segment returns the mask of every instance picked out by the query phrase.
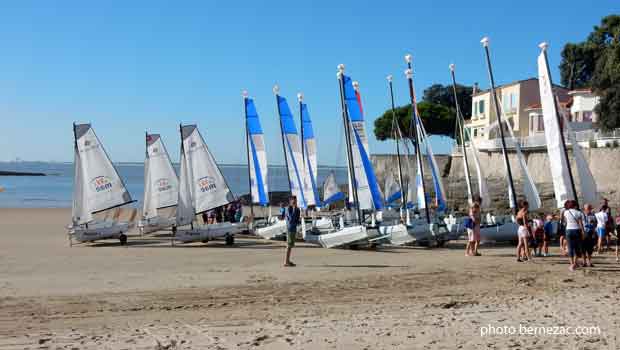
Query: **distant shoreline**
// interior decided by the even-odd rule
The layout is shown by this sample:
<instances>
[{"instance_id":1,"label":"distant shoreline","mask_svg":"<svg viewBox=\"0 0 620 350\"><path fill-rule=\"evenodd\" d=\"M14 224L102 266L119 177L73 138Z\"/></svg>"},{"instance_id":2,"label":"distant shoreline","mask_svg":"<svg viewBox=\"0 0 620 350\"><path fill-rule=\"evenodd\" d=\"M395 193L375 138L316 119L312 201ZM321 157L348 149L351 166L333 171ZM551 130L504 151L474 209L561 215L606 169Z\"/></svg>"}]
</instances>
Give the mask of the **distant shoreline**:
<instances>
[{"instance_id":1,"label":"distant shoreline","mask_svg":"<svg viewBox=\"0 0 620 350\"><path fill-rule=\"evenodd\" d=\"M7 171L0 171L0 176L46 176L46 174L45 173L35 172L27 172Z\"/></svg>"}]
</instances>

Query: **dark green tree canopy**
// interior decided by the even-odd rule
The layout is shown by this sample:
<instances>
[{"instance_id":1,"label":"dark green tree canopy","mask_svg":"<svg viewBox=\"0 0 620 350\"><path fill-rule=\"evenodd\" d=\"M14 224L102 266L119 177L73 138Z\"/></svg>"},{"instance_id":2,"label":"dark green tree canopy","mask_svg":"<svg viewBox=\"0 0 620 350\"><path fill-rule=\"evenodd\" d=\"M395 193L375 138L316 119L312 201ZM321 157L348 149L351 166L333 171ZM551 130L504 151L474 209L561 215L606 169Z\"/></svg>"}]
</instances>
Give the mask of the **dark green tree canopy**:
<instances>
[{"instance_id":1,"label":"dark green tree canopy","mask_svg":"<svg viewBox=\"0 0 620 350\"><path fill-rule=\"evenodd\" d=\"M590 87L596 95L600 96L600 102L595 111L599 116L599 122L602 129L607 130L620 127L620 15L610 15L603 18L599 26L595 26L593 31L583 43L567 43L562 52L562 60L560 67L562 83L571 89L583 87Z\"/></svg>"},{"instance_id":2,"label":"dark green tree canopy","mask_svg":"<svg viewBox=\"0 0 620 350\"><path fill-rule=\"evenodd\" d=\"M424 100L418 103L418 110L424 126L426 130L429 134L453 137L455 132L456 112L452 85L433 84L432 86L424 90ZM378 140L394 139L394 132L392 124L393 117L391 109L387 109L380 117L375 120L374 127L374 131L375 135ZM397 121L403 137L410 137L409 133L411 120L411 104L395 108L395 112ZM461 110L465 118L469 119L471 115L471 96L474 88L457 84L456 88Z\"/></svg>"}]
</instances>

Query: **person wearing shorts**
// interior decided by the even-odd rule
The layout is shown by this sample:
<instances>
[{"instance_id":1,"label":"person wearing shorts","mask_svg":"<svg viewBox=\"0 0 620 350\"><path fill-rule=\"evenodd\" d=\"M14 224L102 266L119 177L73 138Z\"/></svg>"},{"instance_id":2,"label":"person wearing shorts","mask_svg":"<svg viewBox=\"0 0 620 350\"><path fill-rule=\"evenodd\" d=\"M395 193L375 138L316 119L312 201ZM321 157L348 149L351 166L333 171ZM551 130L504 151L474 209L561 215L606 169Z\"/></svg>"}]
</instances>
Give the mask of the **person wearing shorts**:
<instances>
[{"instance_id":1,"label":"person wearing shorts","mask_svg":"<svg viewBox=\"0 0 620 350\"><path fill-rule=\"evenodd\" d=\"M285 255L285 259L284 266L289 267L296 266L290 259L292 249L295 245L298 224L301 222L301 213L300 209L297 205L297 200L295 196L292 196L290 199L288 208L286 208L285 215L287 230L287 245Z\"/></svg>"},{"instance_id":2,"label":"person wearing shorts","mask_svg":"<svg viewBox=\"0 0 620 350\"><path fill-rule=\"evenodd\" d=\"M530 253L528 245L529 233L528 213L529 203L524 200L519 203L519 210L516 217L517 224L519 225L518 230L518 242L516 254L517 256L517 262L527 261L531 259Z\"/></svg>"},{"instance_id":3,"label":"person wearing shorts","mask_svg":"<svg viewBox=\"0 0 620 350\"><path fill-rule=\"evenodd\" d=\"M567 208L563 213L563 219L566 223L566 239L568 243L569 270L574 272L577 267L577 257L580 253L580 242L582 238L583 230L583 224L584 218L583 213L576 208L577 204L575 200L568 200L565 206Z\"/></svg>"},{"instance_id":4,"label":"person wearing shorts","mask_svg":"<svg viewBox=\"0 0 620 350\"><path fill-rule=\"evenodd\" d=\"M597 244L597 253L599 254L603 253L603 244L607 237L608 215L607 209L604 204L600 209L595 215L597 223L596 226L596 231L598 239Z\"/></svg>"},{"instance_id":5,"label":"person wearing shorts","mask_svg":"<svg viewBox=\"0 0 620 350\"><path fill-rule=\"evenodd\" d=\"M553 220L553 216L551 215L546 216L546 221L543 226L543 230L544 234L543 239L543 256L547 257L549 254L548 246L553 236L554 227Z\"/></svg>"}]
</instances>

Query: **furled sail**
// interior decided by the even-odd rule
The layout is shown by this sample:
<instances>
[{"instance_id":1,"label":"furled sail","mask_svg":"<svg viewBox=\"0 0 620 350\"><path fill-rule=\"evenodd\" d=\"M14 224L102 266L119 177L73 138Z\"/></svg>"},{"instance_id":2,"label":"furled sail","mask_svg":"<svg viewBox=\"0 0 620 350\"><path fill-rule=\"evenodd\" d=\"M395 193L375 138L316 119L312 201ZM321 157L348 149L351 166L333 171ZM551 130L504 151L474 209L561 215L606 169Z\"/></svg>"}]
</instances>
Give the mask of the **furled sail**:
<instances>
[{"instance_id":1,"label":"furled sail","mask_svg":"<svg viewBox=\"0 0 620 350\"><path fill-rule=\"evenodd\" d=\"M384 189L385 197L385 201L387 205L389 205L395 202L401 198L402 194L401 189L398 183L395 179L393 174L391 172L386 175Z\"/></svg>"},{"instance_id":2,"label":"furled sail","mask_svg":"<svg viewBox=\"0 0 620 350\"><path fill-rule=\"evenodd\" d=\"M317 184L318 170L316 139L314 133L312 123L307 104L302 102L300 103L301 111L303 143L304 152L303 157L305 161L304 165L307 170L303 173L308 177L305 182L309 182L311 186L311 191L309 195L308 202L313 203L318 207L320 207L320 198Z\"/></svg>"},{"instance_id":3,"label":"furled sail","mask_svg":"<svg viewBox=\"0 0 620 350\"><path fill-rule=\"evenodd\" d=\"M334 172L330 172L324 183L323 190L323 204L326 205L345 199L344 193L340 191L340 189L336 181L336 178Z\"/></svg>"},{"instance_id":4,"label":"furled sail","mask_svg":"<svg viewBox=\"0 0 620 350\"><path fill-rule=\"evenodd\" d=\"M538 57L538 64L539 86L543 115L545 136L556 202L557 208L562 208L566 200L571 199L576 199L576 195L573 191L569 169L569 164L566 155L565 145L562 139L562 131L557 119L558 113L556 106L551 79L544 50Z\"/></svg>"},{"instance_id":5,"label":"furled sail","mask_svg":"<svg viewBox=\"0 0 620 350\"><path fill-rule=\"evenodd\" d=\"M167 151L159 134L146 134L146 141L145 178L145 185L143 209L143 215L146 220L157 216L157 210L163 208L177 205L178 199L178 179Z\"/></svg>"},{"instance_id":6,"label":"furled sail","mask_svg":"<svg viewBox=\"0 0 620 350\"><path fill-rule=\"evenodd\" d=\"M311 184L304 182L308 178L304 173L306 169L303 165L303 159L301 151L301 145L300 140L291 111L285 98L276 94L280 118L281 130L283 139L286 161L290 183L291 192L297 199L299 207L305 208L316 203L309 201L312 195Z\"/></svg>"},{"instance_id":7,"label":"furled sail","mask_svg":"<svg viewBox=\"0 0 620 350\"><path fill-rule=\"evenodd\" d=\"M72 210L74 223L84 224L93 220L92 214L132 202L130 195L90 124L74 124L75 146L76 151L75 176L73 206Z\"/></svg>"},{"instance_id":8,"label":"furled sail","mask_svg":"<svg viewBox=\"0 0 620 350\"><path fill-rule=\"evenodd\" d=\"M491 202L487 181L481 166L479 156L479 152L476 147L474 142L470 141L470 145L469 146L471 155L475 166L478 185L478 193L482 201L481 206L483 208L489 208ZM465 129L467 133L469 141L472 140L471 135L470 136L467 129ZM467 148L464 147L465 152Z\"/></svg>"},{"instance_id":9,"label":"furled sail","mask_svg":"<svg viewBox=\"0 0 620 350\"><path fill-rule=\"evenodd\" d=\"M571 128L566 116L562 116L567 129L567 133L572 146L573 155L575 162L579 179L579 188L582 197L586 203L594 204L600 202L600 197L598 192L596 183L592 174L589 166L581 148L576 139L575 133Z\"/></svg>"},{"instance_id":10,"label":"furled sail","mask_svg":"<svg viewBox=\"0 0 620 350\"><path fill-rule=\"evenodd\" d=\"M421 131L421 140L423 140L425 147L427 160L428 160L433 182L436 199L436 205L438 211L445 211L447 207L445 193L439 170L427 135L424 127L419 117L416 112L416 120L419 126L419 130Z\"/></svg>"},{"instance_id":11,"label":"furled sail","mask_svg":"<svg viewBox=\"0 0 620 350\"><path fill-rule=\"evenodd\" d=\"M382 196L369 155L368 139L367 138L361 104L360 95L353 86L351 78L343 74L342 76L344 88L344 97L349 117L350 125L350 133L351 151L353 158L354 169L359 203L361 209L373 209L379 211L383 209ZM350 193L352 193L352 185L350 180Z\"/></svg>"},{"instance_id":12,"label":"furled sail","mask_svg":"<svg viewBox=\"0 0 620 350\"><path fill-rule=\"evenodd\" d=\"M263 131L260 123L259 116L256 110L253 99L249 98L245 98L246 118L246 124L248 141L248 160L252 202L264 206L269 205L268 190L268 173L267 160L265 148Z\"/></svg>"},{"instance_id":13,"label":"furled sail","mask_svg":"<svg viewBox=\"0 0 620 350\"><path fill-rule=\"evenodd\" d=\"M188 224L187 220L192 221L195 214L201 213L227 204L235 199L227 184L213 156L210 152L204 140L195 125L181 126L182 149L181 162L181 171L179 197L179 208L182 215L177 214L177 222L180 224ZM185 217L190 213L187 209L188 204L193 209L191 218ZM190 200L186 202L188 196ZM182 216L181 220L178 216Z\"/></svg>"}]
</instances>

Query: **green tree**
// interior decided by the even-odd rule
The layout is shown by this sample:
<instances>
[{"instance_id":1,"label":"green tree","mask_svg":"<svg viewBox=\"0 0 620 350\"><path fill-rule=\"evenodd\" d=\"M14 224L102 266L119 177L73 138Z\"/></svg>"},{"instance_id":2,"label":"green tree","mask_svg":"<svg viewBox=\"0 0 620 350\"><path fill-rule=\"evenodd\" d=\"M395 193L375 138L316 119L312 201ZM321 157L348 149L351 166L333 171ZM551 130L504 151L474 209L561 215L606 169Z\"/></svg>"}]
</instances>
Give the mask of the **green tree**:
<instances>
[{"instance_id":1,"label":"green tree","mask_svg":"<svg viewBox=\"0 0 620 350\"><path fill-rule=\"evenodd\" d=\"M427 133L435 135L453 136L456 122L454 111L447 107L436 103L424 101L418 103L418 111L425 129ZM393 118L391 109L383 113L383 115L376 119L374 123L374 132L377 139L383 141L389 139L393 139L395 135L392 123ZM395 109L396 118L403 137L412 137L410 125L411 125L411 105L406 105Z\"/></svg>"},{"instance_id":2,"label":"green tree","mask_svg":"<svg viewBox=\"0 0 620 350\"><path fill-rule=\"evenodd\" d=\"M567 43L562 52L562 61L560 65L562 83L570 89L586 87L592 88L593 92L600 97L600 103L596 108L601 128L607 130L620 127L620 15L610 15L603 18L599 26L595 26L593 31L589 35L586 41L579 43Z\"/></svg>"},{"instance_id":3,"label":"green tree","mask_svg":"<svg viewBox=\"0 0 620 350\"><path fill-rule=\"evenodd\" d=\"M424 97L422 101L418 103L418 110L424 126L426 130L429 134L453 137L455 132L456 114L452 85L445 86L440 84L435 84L424 90ZM375 120L374 127L374 132L377 139L381 140L394 139L394 132L392 122L392 112L389 108L380 117ZM410 137L411 109L411 104L397 107L395 111L399 127L404 137ZM462 112L467 120L471 115L471 95L474 88L457 84L457 94Z\"/></svg>"}]
</instances>

